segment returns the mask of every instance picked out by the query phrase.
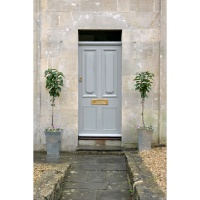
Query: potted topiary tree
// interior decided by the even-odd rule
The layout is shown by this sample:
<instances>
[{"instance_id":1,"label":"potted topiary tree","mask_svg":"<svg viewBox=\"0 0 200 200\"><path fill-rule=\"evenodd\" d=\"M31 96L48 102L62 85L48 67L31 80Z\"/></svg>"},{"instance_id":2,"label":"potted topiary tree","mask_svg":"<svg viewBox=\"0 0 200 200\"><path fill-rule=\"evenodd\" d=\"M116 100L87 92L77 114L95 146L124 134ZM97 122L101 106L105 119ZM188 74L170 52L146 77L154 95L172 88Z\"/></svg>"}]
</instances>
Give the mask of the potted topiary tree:
<instances>
[{"instance_id":1,"label":"potted topiary tree","mask_svg":"<svg viewBox=\"0 0 200 200\"><path fill-rule=\"evenodd\" d=\"M153 127L151 125L149 126L145 126L144 117L144 108L145 98L148 98L147 93L150 92L151 88L151 83L152 85L153 81L154 74L147 71L145 72L136 73L136 77L135 77L134 81L136 81L135 88L135 90L139 90L139 93L140 91L142 102L141 100L142 108L142 126L137 127L138 141L138 150L141 151L146 150L150 150L151 148L151 144L153 131Z\"/></svg>"},{"instance_id":2,"label":"potted topiary tree","mask_svg":"<svg viewBox=\"0 0 200 200\"><path fill-rule=\"evenodd\" d=\"M56 97L59 97L60 95L61 90L61 86L63 86L63 77L64 77L63 73L55 69L49 69L45 71L46 83L46 89L49 90L49 94L51 98L52 114L52 118L51 123L52 121L51 127L46 128L44 132L45 132L46 140L47 155L59 155L61 141L61 137L62 129L58 127L54 126L54 115L53 117L54 112L52 111L54 111L55 101Z\"/></svg>"}]
</instances>

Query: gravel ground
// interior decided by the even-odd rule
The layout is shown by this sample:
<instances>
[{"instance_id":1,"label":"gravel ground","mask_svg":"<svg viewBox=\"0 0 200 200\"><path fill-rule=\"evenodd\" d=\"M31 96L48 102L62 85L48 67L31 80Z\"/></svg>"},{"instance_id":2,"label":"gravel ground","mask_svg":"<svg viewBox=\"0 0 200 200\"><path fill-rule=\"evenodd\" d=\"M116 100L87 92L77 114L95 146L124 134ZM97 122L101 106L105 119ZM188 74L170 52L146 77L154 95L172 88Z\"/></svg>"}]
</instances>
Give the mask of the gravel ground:
<instances>
[{"instance_id":1,"label":"gravel ground","mask_svg":"<svg viewBox=\"0 0 200 200\"><path fill-rule=\"evenodd\" d=\"M152 173L156 181L161 188L164 193L166 194L166 176L167 172L166 165L166 154L167 150L166 147L157 147L159 148L154 148L150 150L146 151L143 151L139 153L143 160L145 164L150 170Z\"/></svg>"},{"instance_id":2,"label":"gravel ground","mask_svg":"<svg viewBox=\"0 0 200 200\"><path fill-rule=\"evenodd\" d=\"M42 176L43 172L44 172L48 170L54 169L56 166L55 164L48 164L34 163L34 183L38 180L40 180L38 179Z\"/></svg>"}]
</instances>

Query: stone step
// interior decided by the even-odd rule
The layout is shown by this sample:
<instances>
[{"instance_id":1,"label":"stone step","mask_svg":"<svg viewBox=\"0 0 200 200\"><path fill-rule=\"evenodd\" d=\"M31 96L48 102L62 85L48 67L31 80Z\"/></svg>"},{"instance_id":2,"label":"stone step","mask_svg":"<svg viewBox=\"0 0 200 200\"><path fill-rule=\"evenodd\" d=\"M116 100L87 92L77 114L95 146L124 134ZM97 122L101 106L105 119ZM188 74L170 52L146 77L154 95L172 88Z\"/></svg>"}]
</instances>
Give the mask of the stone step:
<instances>
[{"instance_id":1,"label":"stone step","mask_svg":"<svg viewBox=\"0 0 200 200\"><path fill-rule=\"evenodd\" d=\"M78 144L80 146L89 146L96 147L94 146L98 147L97 149L99 149L99 145L100 146L102 146L102 148L109 149L113 147L121 147L121 139L113 139L103 138L100 138L96 139L79 139ZM108 148L105 147L109 146L108 147Z\"/></svg>"}]
</instances>

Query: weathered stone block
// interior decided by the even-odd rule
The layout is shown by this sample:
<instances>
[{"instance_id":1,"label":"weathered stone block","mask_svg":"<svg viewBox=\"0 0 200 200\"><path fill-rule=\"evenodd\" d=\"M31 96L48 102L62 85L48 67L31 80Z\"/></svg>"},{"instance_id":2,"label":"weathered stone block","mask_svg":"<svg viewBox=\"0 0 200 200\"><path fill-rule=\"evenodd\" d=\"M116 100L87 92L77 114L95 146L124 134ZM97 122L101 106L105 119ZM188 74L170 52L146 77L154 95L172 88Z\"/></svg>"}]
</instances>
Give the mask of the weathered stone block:
<instances>
[{"instance_id":1,"label":"weathered stone block","mask_svg":"<svg viewBox=\"0 0 200 200\"><path fill-rule=\"evenodd\" d=\"M48 1L48 5L47 8L49 12L54 12L65 11L65 3L61 1L57 2L59 1Z\"/></svg>"},{"instance_id":2,"label":"weathered stone block","mask_svg":"<svg viewBox=\"0 0 200 200\"><path fill-rule=\"evenodd\" d=\"M77 76L67 76L65 79L65 88L66 88L65 92L77 92L78 84L78 80Z\"/></svg>"},{"instance_id":3,"label":"weathered stone block","mask_svg":"<svg viewBox=\"0 0 200 200\"><path fill-rule=\"evenodd\" d=\"M160 143L162 144L166 144L167 127L166 123L167 119L167 114L166 109L160 109L160 127L159 131L160 137Z\"/></svg>"},{"instance_id":4,"label":"weathered stone block","mask_svg":"<svg viewBox=\"0 0 200 200\"><path fill-rule=\"evenodd\" d=\"M136 76L134 75L138 72L144 71L148 71L153 72L155 76L158 76L159 74L159 59L131 59L129 60L123 60L123 62L122 62L124 67L122 72L123 76Z\"/></svg>"},{"instance_id":5,"label":"weathered stone block","mask_svg":"<svg viewBox=\"0 0 200 200\"><path fill-rule=\"evenodd\" d=\"M78 109L78 93L76 92L72 92L68 93L66 92L62 94L64 98L63 100L63 104L64 104L66 109Z\"/></svg>"},{"instance_id":6,"label":"weathered stone block","mask_svg":"<svg viewBox=\"0 0 200 200\"><path fill-rule=\"evenodd\" d=\"M129 29L125 29L124 31L123 29L122 36L122 42L159 42L160 40L160 30L158 29L139 29L133 30Z\"/></svg>"},{"instance_id":7,"label":"weathered stone block","mask_svg":"<svg viewBox=\"0 0 200 200\"><path fill-rule=\"evenodd\" d=\"M33 29L34 33L37 33L39 28L39 16L38 12L34 12L33 21Z\"/></svg>"},{"instance_id":8,"label":"weathered stone block","mask_svg":"<svg viewBox=\"0 0 200 200\"><path fill-rule=\"evenodd\" d=\"M153 8L154 4L153 6L153 0L149 0L151 1L148 0L148 2L149 3L143 3L139 4L139 11L142 12L152 12L154 7Z\"/></svg>"},{"instance_id":9,"label":"weathered stone block","mask_svg":"<svg viewBox=\"0 0 200 200\"><path fill-rule=\"evenodd\" d=\"M78 135L77 128L67 126L65 130L64 131L63 135L61 137L61 146L61 151L75 151L77 147L78 143ZM66 141L64 142L62 142L62 141Z\"/></svg>"},{"instance_id":10,"label":"weathered stone block","mask_svg":"<svg viewBox=\"0 0 200 200\"><path fill-rule=\"evenodd\" d=\"M78 30L68 30L70 31L65 31L62 33L64 42L65 40L68 41L72 42L73 43L77 43L78 41Z\"/></svg>"},{"instance_id":11,"label":"weathered stone block","mask_svg":"<svg viewBox=\"0 0 200 200\"><path fill-rule=\"evenodd\" d=\"M140 54L142 59L150 59L154 57L153 43L151 42L142 42L140 48L141 46L141 54Z\"/></svg>"},{"instance_id":12,"label":"weathered stone block","mask_svg":"<svg viewBox=\"0 0 200 200\"><path fill-rule=\"evenodd\" d=\"M130 8L129 10L130 7L130 5L129 1L119 0L118 0L117 9L118 11L123 12L129 12Z\"/></svg>"},{"instance_id":13,"label":"weathered stone block","mask_svg":"<svg viewBox=\"0 0 200 200\"><path fill-rule=\"evenodd\" d=\"M159 93L154 93L153 96L153 109L155 110L159 110Z\"/></svg>"},{"instance_id":14,"label":"weathered stone block","mask_svg":"<svg viewBox=\"0 0 200 200\"><path fill-rule=\"evenodd\" d=\"M127 28L134 29L138 28L139 26L138 22L139 24L137 17L138 13L136 12L130 12L128 13L126 12L121 13L123 14L123 18L124 17L126 22L128 26Z\"/></svg>"},{"instance_id":15,"label":"weathered stone block","mask_svg":"<svg viewBox=\"0 0 200 200\"><path fill-rule=\"evenodd\" d=\"M52 14L48 12L41 12L40 14L40 18L41 18L39 22L41 25L41 30L45 30L53 28L52 27Z\"/></svg>"},{"instance_id":16,"label":"weathered stone block","mask_svg":"<svg viewBox=\"0 0 200 200\"><path fill-rule=\"evenodd\" d=\"M134 58L134 54L136 53L138 57L139 57L138 53L139 54L140 47L139 49L140 44L136 44L135 46L135 43L125 42L123 42L122 49L123 54L122 55L122 60L124 60L128 59L128 60L132 58Z\"/></svg>"},{"instance_id":17,"label":"weathered stone block","mask_svg":"<svg viewBox=\"0 0 200 200\"><path fill-rule=\"evenodd\" d=\"M161 1L159 0L154 0L154 12L160 12L160 5Z\"/></svg>"},{"instance_id":18,"label":"weathered stone block","mask_svg":"<svg viewBox=\"0 0 200 200\"><path fill-rule=\"evenodd\" d=\"M65 30L69 27L73 25L73 20L70 12L59 12L59 14L56 13L56 17L58 18L58 26L57 26L54 28L58 28L62 30Z\"/></svg>"},{"instance_id":19,"label":"weathered stone block","mask_svg":"<svg viewBox=\"0 0 200 200\"><path fill-rule=\"evenodd\" d=\"M90 145L94 146L95 145L95 141L93 140L80 140L78 141L79 145Z\"/></svg>"},{"instance_id":20,"label":"weathered stone block","mask_svg":"<svg viewBox=\"0 0 200 200\"><path fill-rule=\"evenodd\" d=\"M53 47L55 47L55 44L54 44L50 42L42 42L41 45L41 56L42 60L44 58L55 58L57 55L57 49Z\"/></svg>"},{"instance_id":21,"label":"weathered stone block","mask_svg":"<svg viewBox=\"0 0 200 200\"><path fill-rule=\"evenodd\" d=\"M99 12L99 15L94 18L94 25L97 24L101 28L110 29L110 27L113 27L113 29L121 29L128 28L128 25L126 19L124 15L124 13L119 13L115 12L109 13L111 12Z\"/></svg>"},{"instance_id":22,"label":"weathered stone block","mask_svg":"<svg viewBox=\"0 0 200 200\"><path fill-rule=\"evenodd\" d=\"M123 93L123 99L122 104L126 107L132 108L132 112L130 113L133 118L136 118L134 111L138 108L139 105L140 107L141 101L141 100L139 92L136 93L132 91L125 93Z\"/></svg>"},{"instance_id":23,"label":"weathered stone block","mask_svg":"<svg viewBox=\"0 0 200 200\"><path fill-rule=\"evenodd\" d=\"M35 0L33 3L33 10L34 12L38 12L39 10L39 0Z\"/></svg>"},{"instance_id":24,"label":"weathered stone block","mask_svg":"<svg viewBox=\"0 0 200 200\"><path fill-rule=\"evenodd\" d=\"M79 9L79 0L62 0L60 1L48 1L48 10L51 11L78 11Z\"/></svg>"},{"instance_id":25,"label":"weathered stone block","mask_svg":"<svg viewBox=\"0 0 200 200\"><path fill-rule=\"evenodd\" d=\"M154 11L154 0L130 0L130 11L146 12L150 12Z\"/></svg>"},{"instance_id":26,"label":"weathered stone block","mask_svg":"<svg viewBox=\"0 0 200 200\"><path fill-rule=\"evenodd\" d=\"M138 3L131 3L130 1L130 11L135 11L139 12L140 8L140 4Z\"/></svg>"},{"instance_id":27,"label":"weathered stone block","mask_svg":"<svg viewBox=\"0 0 200 200\"><path fill-rule=\"evenodd\" d=\"M48 1L46 0L42 0L40 4L40 8L41 12L46 12L48 9Z\"/></svg>"},{"instance_id":28,"label":"weathered stone block","mask_svg":"<svg viewBox=\"0 0 200 200\"><path fill-rule=\"evenodd\" d=\"M159 13L149 12L139 12L137 16L138 27L143 28L159 28L159 26L160 20L159 22L160 15Z\"/></svg>"},{"instance_id":29,"label":"weathered stone block","mask_svg":"<svg viewBox=\"0 0 200 200\"><path fill-rule=\"evenodd\" d=\"M42 12L41 15L41 29L48 30L57 30L57 29L61 30L65 30L67 28L72 26L73 24L72 18L70 12Z\"/></svg>"},{"instance_id":30,"label":"weathered stone block","mask_svg":"<svg viewBox=\"0 0 200 200\"><path fill-rule=\"evenodd\" d=\"M58 58L73 59L71 58L76 59L77 59L78 55L78 43L73 43L64 41L63 44L60 45L58 50L57 53Z\"/></svg>"},{"instance_id":31,"label":"weathered stone block","mask_svg":"<svg viewBox=\"0 0 200 200\"><path fill-rule=\"evenodd\" d=\"M122 40L123 44L125 42L130 42L130 39L132 30L128 29L123 29L122 32Z\"/></svg>"},{"instance_id":32,"label":"weathered stone block","mask_svg":"<svg viewBox=\"0 0 200 200\"><path fill-rule=\"evenodd\" d=\"M141 121L141 109L138 109L138 106L137 108L133 108L122 106L123 110L122 108L122 129L126 129L126 127L131 127L133 128L137 126Z\"/></svg>"},{"instance_id":33,"label":"weathered stone block","mask_svg":"<svg viewBox=\"0 0 200 200\"><path fill-rule=\"evenodd\" d=\"M160 80L159 76L154 76L154 80L152 84L152 88L151 93L159 93L160 92L159 89Z\"/></svg>"},{"instance_id":34,"label":"weathered stone block","mask_svg":"<svg viewBox=\"0 0 200 200\"><path fill-rule=\"evenodd\" d=\"M106 11L117 11L117 0L100 0L96 1L90 0L84 1L86 0L80 0L80 11L103 11L101 10Z\"/></svg>"},{"instance_id":35,"label":"weathered stone block","mask_svg":"<svg viewBox=\"0 0 200 200\"><path fill-rule=\"evenodd\" d=\"M122 62L122 67L123 65L122 71L122 75L125 76L134 76L137 72L141 71L141 61L140 59L136 60L137 59L130 58L129 60L127 59L123 59Z\"/></svg>"},{"instance_id":36,"label":"weathered stone block","mask_svg":"<svg viewBox=\"0 0 200 200\"><path fill-rule=\"evenodd\" d=\"M136 128L132 127L125 127L123 130L122 144L123 143L127 143L125 144L129 143L127 144L137 143L138 137L136 130Z\"/></svg>"},{"instance_id":37,"label":"weathered stone block","mask_svg":"<svg viewBox=\"0 0 200 200\"><path fill-rule=\"evenodd\" d=\"M150 107L146 106L144 112L144 118L145 124L146 126L151 125L154 127L158 127L158 110L154 110Z\"/></svg>"},{"instance_id":38,"label":"weathered stone block","mask_svg":"<svg viewBox=\"0 0 200 200\"><path fill-rule=\"evenodd\" d=\"M134 84L135 84L133 80L135 78L132 76L123 76L122 79L122 89L123 93L130 92L136 93L135 92L134 88Z\"/></svg>"},{"instance_id":39,"label":"weathered stone block","mask_svg":"<svg viewBox=\"0 0 200 200\"><path fill-rule=\"evenodd\" d=\"M105 142L105 146L121 146L121 141L117 141L107 140Z\"/></svg>"},{"instance_id":40,"label":"weathered stone block","mask_svg":"<svg viewBox=\"0 0 200 200\"><path fill-rule=\"evenodd\" d=\"M74 79L78 79L78 60L74 58L61 58L57 59L57 65L56 65L60 71L62 71L65 77L64 82L65 82L65 86L68 87L67 85L68 85L66 78L68 76L74 76Z\"/></svg>"},{"instance_id":41,"label":"weathered stone block","mask_svg":"<svg viewBox=\"0 0 200 200\"><path fill-rule=\"evenodd\" d=\"M137 4L141 3L140 2L140 0L130 0L130 3Z\"/></svg>"}]
</instances>

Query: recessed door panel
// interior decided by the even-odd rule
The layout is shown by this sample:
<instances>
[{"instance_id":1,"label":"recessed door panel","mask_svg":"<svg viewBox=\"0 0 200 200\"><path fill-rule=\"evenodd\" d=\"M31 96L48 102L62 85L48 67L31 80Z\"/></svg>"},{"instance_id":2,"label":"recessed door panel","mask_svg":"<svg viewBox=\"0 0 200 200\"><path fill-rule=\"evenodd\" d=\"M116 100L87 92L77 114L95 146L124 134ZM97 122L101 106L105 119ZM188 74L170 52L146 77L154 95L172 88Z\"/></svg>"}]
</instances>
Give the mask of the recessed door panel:
<instances>
[{"instance_id":1,"label":"recessed door panel","mask_svg":"<svg viewBox=\"0 0 200 200\"><path fill-rule=\"evenodd\" d=\"M121 136L121 44L114 45L108 44L93 45L86 44L88 45L79 45L79 136L89 136L96 137L107 136L112 137Z\"/></svg>"},{"instance_id":2,"label":"recessed door panel","mask_svg":"<svg viewBox=\"0 0 200 200\"><path fill-rule=\"evenodd\" d=\"M96 130L97 130L97 109L96 107L88 106L83 106L83 113L82 111L83 117L82 115L83 123L83 130L87 131Z\"/></svg>"},{"instance_id":3,"label":"recessed door panel","mask_svg":"<svg viewBox=\"0 0 200 200\"><path fill-rule=\"evenodd\" d=\"M117 97L118 85L117 81L118 79L118 69L116 66L118 65L117 60L117 55L118 49L102 49L102 89L103 97Z\"/></svg>"},{"instance_id":4,"label":"recessed door panel","mask_svg":"<svg viewBox=\"0 0 200 200\"><path fill-rule=\"evenodd\" d=\"M105 107L102 109L103 113L102 113L103 129L105 131L116 131L117 129L117 108L115 107Z\"/></svg>"},{"instance_id":5,"label":"recessed door panel","mask_svg":"<svg viewBox=\"0 0 200 200\"><path fill-rule=\"evenodd\" d=\"M114 92L114 56L112 52L108 52L110 53L105 54L105 88L106 94L113 94Z\"/></svg>"},{"instance_id":6,"label":"recessed door panel","mask_svg":"<svg viewBox=\"0 0 200 200\"><path fill-rule=\"evenodd\" d=\"M97 77L96 70L96 53L97 53L95 49L87 50L89 49L83 49L83 72L81 77L79 79L81 78L81 81L83 81L83 96L86 97L90 96L95 97L96 95L97 84L97 80L96 75Z\"/></svg>"}]
</instances>

